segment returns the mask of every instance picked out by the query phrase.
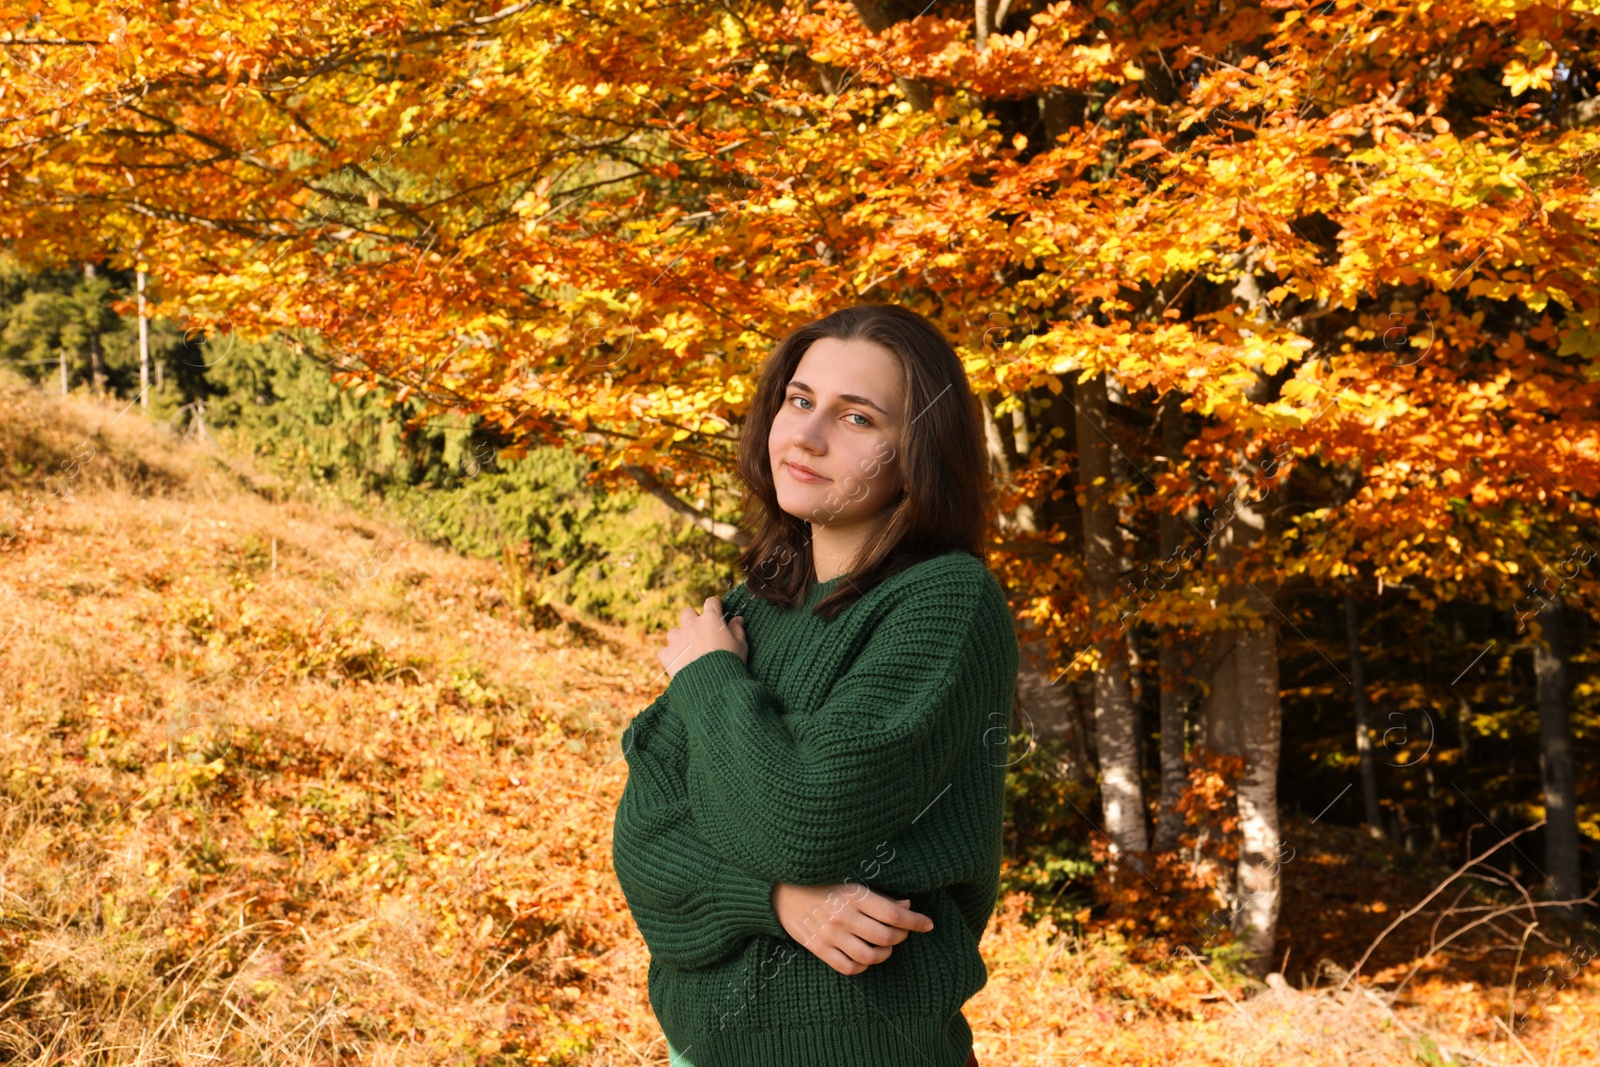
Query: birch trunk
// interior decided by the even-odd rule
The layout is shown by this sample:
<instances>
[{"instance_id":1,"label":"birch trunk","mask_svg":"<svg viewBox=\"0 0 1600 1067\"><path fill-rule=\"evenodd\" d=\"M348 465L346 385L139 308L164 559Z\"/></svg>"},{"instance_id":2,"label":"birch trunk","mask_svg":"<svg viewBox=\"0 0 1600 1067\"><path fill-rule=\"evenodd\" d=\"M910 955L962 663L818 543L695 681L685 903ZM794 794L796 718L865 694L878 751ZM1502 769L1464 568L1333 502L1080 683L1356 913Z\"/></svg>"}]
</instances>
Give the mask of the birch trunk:
<instances>
[{"instance_id":1,"label":"birch trunk","mask_svg":"<svg viewBox=\"0 0 1600 1067\"><path fill-rule=\"evenodd\" d=\"M1276 788L1281 746L1281 713L1277 651L1277 610L1268 598L1273 590L1259 590L1241 581L1226 586L1229 608L1250 607L1262 622L1219 631L1211 689L1205 708L1205 743L1218 751L1244 757L1244 770L1237 787L1240 848L1231 901L1233 932L1247 952L1252 966L1262 974L1270 964L1281 900L1281 837ZM1254 482L1255 466L1241 456L1236 464L1234 489L1214 539L1219 571L1230 573L1245 551L1265 534L1265 514Z\"/></svg>"},{"instance_id":2,"label":"birch trunk","mask_svg":"<svg viewBox=\"0 0 1600 1067\"><path fill-rule=\"evenodd\" d=\"M148 320L146 316L146 273L140 269L136 275L137 307L139 319L140 389L140 407L147 412L149 407L149 392L151 384L151 360L149 342Z\"/></svg>"},{"instance_id":3,"label":"birch trunk","mask_svg":"<svg viewBox=\"0 0 1600 1067\"><path fill-rule=\"evenodd\" d=\"M1120 852L1141 854L1149 848L1138 757L1137 711L1132 698L1125 634L1113 634L1097 644L1101 665L1094 678L1094 720L1106 833ZM1085 500L1082 516L1085 569L1091 610L1097 615L1108 610L1114 602L1119 569L1114 482L1111 477L1111 450L1107 422L1107 393L1103 374L1075 386L1079 486Z\"/></svg>"},{"instance_id":4,"label":"birch trunk","mask_svg":"<svg viewBox=\"0 0 1600 1067\"><path fill-rule=\"evenodd\" d=\"M1238 871L1239 906L1234 915L1233 930L1246 948L1258 973L1264 973L1270 965L1281 898L1281 837L1276 786L1281 746L1281 724L1276 624L1270 624L1238 634L1235 651L1240 698L1240 729L1245 766L1237 794L1241 838Z\"/></svg>"}]
</instances>

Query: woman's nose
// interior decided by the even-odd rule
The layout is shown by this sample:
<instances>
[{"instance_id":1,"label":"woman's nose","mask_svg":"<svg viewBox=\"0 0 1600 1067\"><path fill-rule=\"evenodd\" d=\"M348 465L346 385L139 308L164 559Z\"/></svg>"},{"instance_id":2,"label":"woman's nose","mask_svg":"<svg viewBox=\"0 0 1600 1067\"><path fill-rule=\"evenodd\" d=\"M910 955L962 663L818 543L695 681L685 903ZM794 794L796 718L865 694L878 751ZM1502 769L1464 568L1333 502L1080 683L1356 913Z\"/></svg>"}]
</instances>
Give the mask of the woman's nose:
<instances>
[{"instance_id":1,"label":"woman's nose","mask_svg":"<svg viewBox=\"0 0 1600 1067\"><path fill-rule=\"evenodd\" d=\"M821 425L815 415L808 415L797 422L794 427L792 440L797 444L815 452L825 451L826 444Z\"/></svg>"}]
</instances>

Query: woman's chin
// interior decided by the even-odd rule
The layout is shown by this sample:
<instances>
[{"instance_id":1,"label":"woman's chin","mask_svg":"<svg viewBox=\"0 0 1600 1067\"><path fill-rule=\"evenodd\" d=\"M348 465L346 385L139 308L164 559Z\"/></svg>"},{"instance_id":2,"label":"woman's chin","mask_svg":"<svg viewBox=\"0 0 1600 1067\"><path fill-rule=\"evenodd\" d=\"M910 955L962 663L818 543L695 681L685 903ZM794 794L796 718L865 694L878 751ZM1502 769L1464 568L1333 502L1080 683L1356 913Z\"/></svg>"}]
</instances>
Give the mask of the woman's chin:
<instances>
[{"instance_id":1,"label":"woman's chin","mask_svg":"<svg viewBox=\"0 0 1600 1067\"><path fill-rule=\"evenodd\" d=\"M791 492L778 494L778 502L781 509L791 517L809 522L819 510L825 514L824 493L815 494Z\"/></svg>"}]
</instances>

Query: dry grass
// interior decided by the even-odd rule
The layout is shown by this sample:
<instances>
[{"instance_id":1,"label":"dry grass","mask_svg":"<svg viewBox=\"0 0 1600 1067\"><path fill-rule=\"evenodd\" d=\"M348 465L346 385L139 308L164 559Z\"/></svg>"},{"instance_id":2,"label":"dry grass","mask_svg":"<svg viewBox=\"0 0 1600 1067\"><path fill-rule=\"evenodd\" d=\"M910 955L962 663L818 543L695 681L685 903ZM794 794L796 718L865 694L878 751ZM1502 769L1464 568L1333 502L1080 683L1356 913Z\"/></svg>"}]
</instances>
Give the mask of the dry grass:
<instances>
[{"instance_id":1,"label":"dry grass","mask_svg":"<svg viewBox=\"0 0 1600 1067\"><path fill-rule=\"evenodd\" d=\"M571 617L541 630L511 606L496 566L451 555L354 515L313 509L236 460L171 442L132 413L0 386L0 1062L23 1064L583 1063L598 1067L666 1063L665 1046L645 999L646 954L609 868L610 820L627 774L615 740L663 684L649 644L622 630ZM1489 1044L1507 992L1428 971L1393 1008L1368 990L1249 988L1195 960L1153 969L1112 933L1078 935L1024 922L1022 897L1008 897L983 942L992 981L967 1008L984 1064L1443 1064L1430 1047L1470 1049L1460 1063L1557 1065L1600 1062L1591 976L1586 972L1511 1041Z\"/></svg>"}]
</instances>

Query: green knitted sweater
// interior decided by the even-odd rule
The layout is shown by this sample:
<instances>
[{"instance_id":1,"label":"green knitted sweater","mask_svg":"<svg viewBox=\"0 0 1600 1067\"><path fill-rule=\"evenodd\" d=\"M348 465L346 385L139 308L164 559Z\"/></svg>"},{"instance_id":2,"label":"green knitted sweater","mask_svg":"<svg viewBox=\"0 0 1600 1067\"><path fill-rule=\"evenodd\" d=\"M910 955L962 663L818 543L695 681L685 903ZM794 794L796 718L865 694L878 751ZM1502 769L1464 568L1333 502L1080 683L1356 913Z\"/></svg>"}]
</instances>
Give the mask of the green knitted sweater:
<instances>
[{"instance_id":1,"label":"green knitted sweater","mask_svg":"<svg viewBox=\"0 0 1600 1067\"><path fill-rule=\"evenodd\" d=\"M671 1045L697 1067L962 1067L973 1039L960 1008L988 979L977 946L997 898L1006 751L1018 659L1014 624L1002 587L981 560L959 550L923 561L881 582L829 622L810 610L848 575L813 585L800 609L769 605L740 585L724 598L725 612L744 616L750 663L725 650L704 654L678 670L665 693L635 718L622 738L631 773L614 824L613 859L619 883L650 951L649 1000ZM933 919L933 931L910 933L887 960L851 977L838 973L786 934L770 904L775 882L820 886L847 880L900 900Z\"/></svg>"}]
</instances>

